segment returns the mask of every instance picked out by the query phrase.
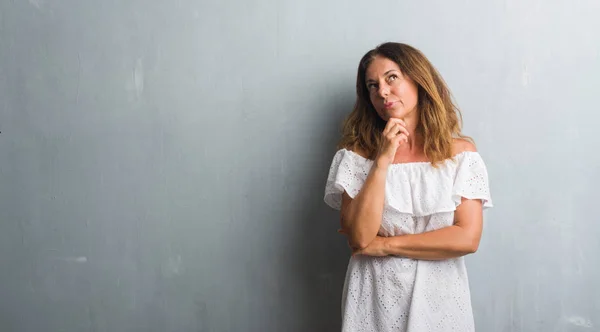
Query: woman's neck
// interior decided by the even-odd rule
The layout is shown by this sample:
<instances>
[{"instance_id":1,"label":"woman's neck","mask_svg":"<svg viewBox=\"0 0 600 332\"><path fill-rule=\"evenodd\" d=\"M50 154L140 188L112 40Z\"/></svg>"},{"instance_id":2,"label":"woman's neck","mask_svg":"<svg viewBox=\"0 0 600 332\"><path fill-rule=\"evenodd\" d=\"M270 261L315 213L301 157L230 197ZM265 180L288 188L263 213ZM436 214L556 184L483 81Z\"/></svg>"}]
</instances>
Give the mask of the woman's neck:
<instances>
[{"instance_id":1,"label":"woman's neck","mask_svg":"<svg viewBox=\"0 0 600 332\"><path fill-rule=\"evenodd\" d=\"M407 158L411 159L415 158L419 159L423 158L424 154L424 138L419 130L417 130L419 124L418 119L416 116L408 118L408 117L402 120L407 124L406 128L409 132L408 141L406 144L401 144L396 153L396 157L400 157L397 159L403 159Z\"/></svg>"}]
</instances>

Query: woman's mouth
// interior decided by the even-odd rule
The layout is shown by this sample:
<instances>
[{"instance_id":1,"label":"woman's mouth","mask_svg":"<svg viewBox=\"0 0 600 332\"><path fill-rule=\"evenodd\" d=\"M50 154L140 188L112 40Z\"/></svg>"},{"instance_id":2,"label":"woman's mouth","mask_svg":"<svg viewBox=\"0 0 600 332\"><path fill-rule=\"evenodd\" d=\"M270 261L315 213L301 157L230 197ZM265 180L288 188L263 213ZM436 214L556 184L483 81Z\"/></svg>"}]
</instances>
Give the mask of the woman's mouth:
<instances>
[{"instance_id":1,"label":"woman's mouth","mask_svg":"<svg viewBox=\"0 0 600 332\"><path fill-rule=\"evenodd\" d=\"M393 107L397 102L388 102L384 103L384 108L388 109Z\"/></svg>"}]
</instances>

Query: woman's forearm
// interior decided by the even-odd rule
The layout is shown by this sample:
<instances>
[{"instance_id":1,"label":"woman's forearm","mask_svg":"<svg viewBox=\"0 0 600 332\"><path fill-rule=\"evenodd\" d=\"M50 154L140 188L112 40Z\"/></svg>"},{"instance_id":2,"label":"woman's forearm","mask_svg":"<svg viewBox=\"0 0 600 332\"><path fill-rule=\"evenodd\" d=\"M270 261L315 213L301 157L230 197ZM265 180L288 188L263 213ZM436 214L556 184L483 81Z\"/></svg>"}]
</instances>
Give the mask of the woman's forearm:
<instances>
[{"instance_id":1,"label":"woman's forearm","mask_svg":"<svg viewBox=\"0 0 600 332\"><path fill-rule=\"evenodd\" d=\"M437 230L418 234L411 234L384 238L384 251L389 255L394 255L408 258L426 260L441 260L459 257L473 253L477 250L479 243L479 236L473 235L465 229L457 225L454 225Z\"/></svg>"},{"instance_id":2,"label":"woman's forearm","mask_svg":"<svg viewBox=\"0 0 600 332\"><path fill-rule=\"evenodd\" d=\"M367 178L360 191L348 204L347 208L343 210L342 217L342 227L347 234L351 246L355 248L366 248L377 235L381 223L385 199L385 188L387 172L388 167L381 167L374 163Z\"/></svg>"}]
</instances>

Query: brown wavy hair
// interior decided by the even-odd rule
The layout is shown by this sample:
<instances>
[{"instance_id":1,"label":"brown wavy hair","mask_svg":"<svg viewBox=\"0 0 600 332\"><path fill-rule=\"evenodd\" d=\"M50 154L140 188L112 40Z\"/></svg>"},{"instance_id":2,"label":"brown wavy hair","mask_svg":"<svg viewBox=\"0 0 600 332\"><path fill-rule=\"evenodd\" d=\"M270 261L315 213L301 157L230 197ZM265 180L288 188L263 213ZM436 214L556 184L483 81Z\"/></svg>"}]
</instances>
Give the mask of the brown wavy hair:
<instances>
[{"instance_id":1,"label":"brown wavy hair","mask_svg":"<svg viewBox=\"0 0 600 332\"><path fill-rule=\"evenodd\" d=\"M418 87L418 98L417 109L419 113L419 121L416 130L424 139L424 153L433 166L452 157L453 138L461 138L473 142L471 138L461 134L462 116L460 111L453 101L451 94L445 82L439 73L426 57L417 49L407 44L388 42L378 46L364 55L359 64L356 85L357 98L353 110L344 121L342 128L342 137L337 148L353 149L358 147L364 151L369 159L374 159L382 140L382 132L385 127L386 123L376 112L371 102L365 80L366 70L376 56L382 56L395 62L399 67L404 75L408 75Z\"/></svg>"}]
</instances>

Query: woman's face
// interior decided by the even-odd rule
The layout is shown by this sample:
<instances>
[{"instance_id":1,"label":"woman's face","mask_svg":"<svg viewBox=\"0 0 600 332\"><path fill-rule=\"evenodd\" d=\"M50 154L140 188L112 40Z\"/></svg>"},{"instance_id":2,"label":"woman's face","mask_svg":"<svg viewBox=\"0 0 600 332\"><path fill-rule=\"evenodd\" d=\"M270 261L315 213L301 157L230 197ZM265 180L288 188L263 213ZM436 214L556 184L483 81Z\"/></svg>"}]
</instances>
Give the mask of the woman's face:
<instances>
[{"instance_id":1,"label":"woman's face","mask_svg":"<svg viewBox=\"0 0 600 332\"><path fill-rule=\"evenodd\" d=\"M398 65L393 61L387 58L378 55L373 60L366 70L365 83L369 92L370 100L376 111L383 120L387 121L391 118L396 118L405 119L416 115L416 108L418 101L418 90L417 86L411 78L403 75Z\"/></svg>"}]
</instances>

